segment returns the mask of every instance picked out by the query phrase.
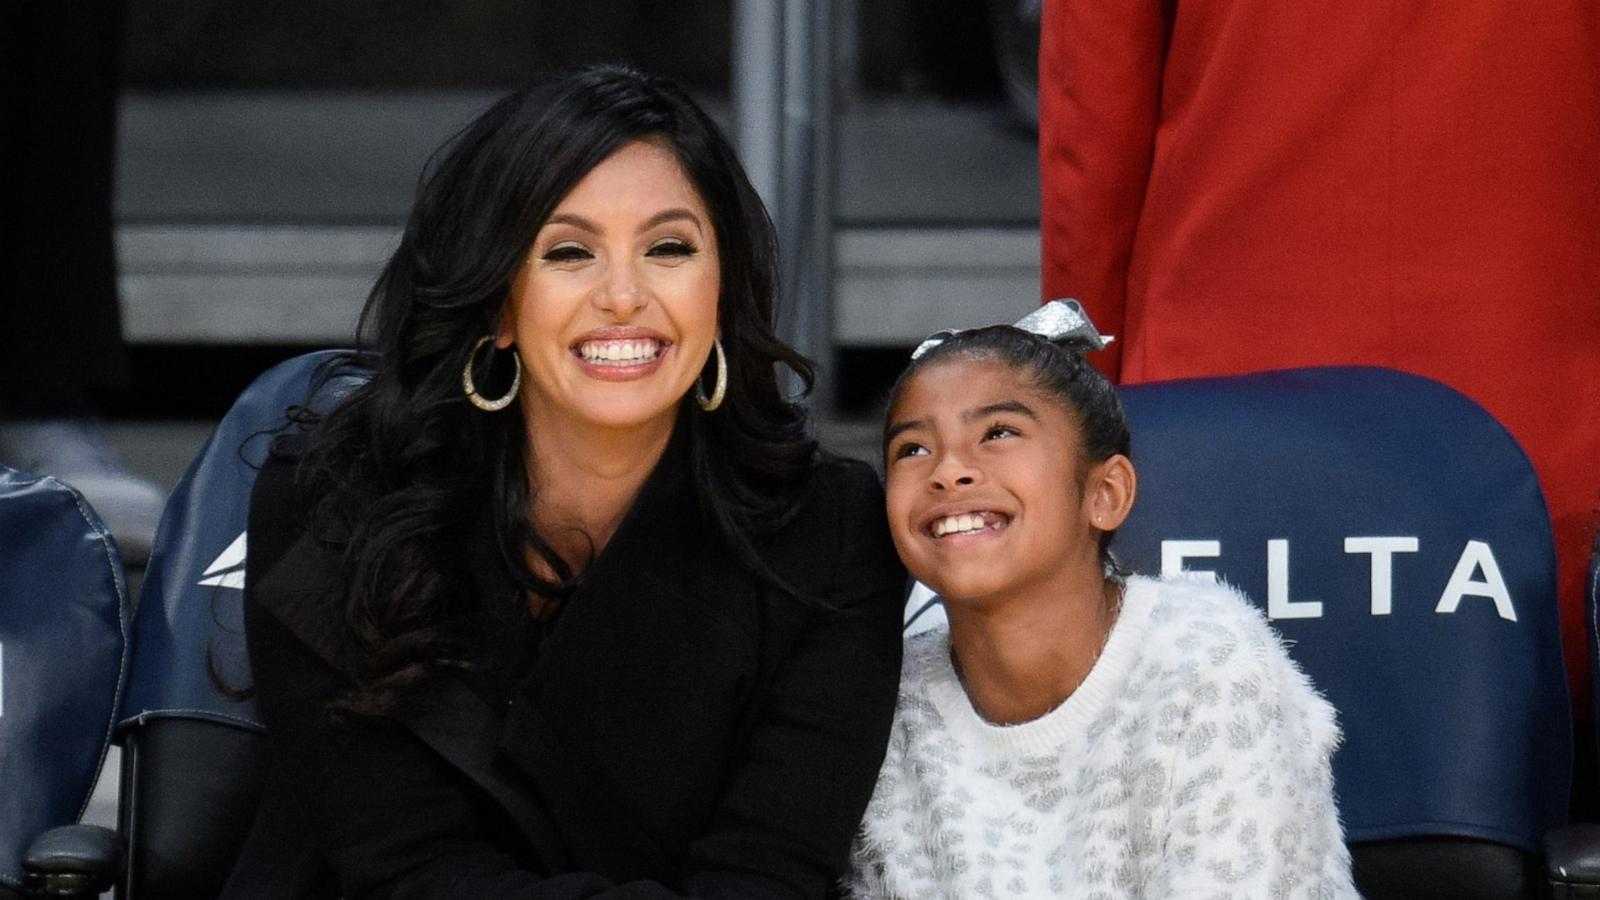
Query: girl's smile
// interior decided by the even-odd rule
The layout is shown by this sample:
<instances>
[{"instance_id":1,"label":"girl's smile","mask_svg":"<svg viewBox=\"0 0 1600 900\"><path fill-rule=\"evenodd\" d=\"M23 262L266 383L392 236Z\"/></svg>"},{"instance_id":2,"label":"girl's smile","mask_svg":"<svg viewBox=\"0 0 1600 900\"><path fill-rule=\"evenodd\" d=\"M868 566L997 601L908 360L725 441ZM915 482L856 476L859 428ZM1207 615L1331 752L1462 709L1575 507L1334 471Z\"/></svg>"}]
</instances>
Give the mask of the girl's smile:
<instances>
[{"instance_id":1,"label":"girl's smile","mask_svg":"<svg viewBox=\"0 0 1600 900\"><path fill-rule=\"evenodd\" d=\"M1097 567L1098 533L1091 526L1082 488L1088 465L1082 461L1076 419L1060 402L1043 395L1011 366L997 361L956 359L929 365L908 382L891 414L886 443L887 502L892 536L910 572L952 602L1016 595L1059 579L1071 564Z\"/></svg>"},{"instance_id":2,"label":"girl's smile","mask_svg":"<svg viewBox=\"0 0 1600 900\"><path fill-rule=\"evenodd\" d=\"M961 538L981 535L987 532L997 532L1007 527L1010 522L1010 516L988 510L971 512L936 515L927 528L928 533L937 540L948 539L953 541Z\"/></svg>"}]
</instances>

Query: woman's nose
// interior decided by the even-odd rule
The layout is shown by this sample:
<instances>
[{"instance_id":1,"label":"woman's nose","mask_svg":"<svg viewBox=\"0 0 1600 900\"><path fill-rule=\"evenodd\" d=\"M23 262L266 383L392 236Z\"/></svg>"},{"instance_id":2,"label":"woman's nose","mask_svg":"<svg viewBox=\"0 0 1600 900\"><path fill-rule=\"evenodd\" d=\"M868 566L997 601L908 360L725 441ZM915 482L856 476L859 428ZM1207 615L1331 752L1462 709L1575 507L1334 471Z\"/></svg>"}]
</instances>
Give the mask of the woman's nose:
<instances>
[{"instance_id":1,"label":"woman's nose","mask_svg":"<svg viewBox=\"0 0 1600 900\"><path fill-rule=\"evenodd\" d=\"M596 307L624 321L648 304L649 293L632 265L623 263L612 267L606 279L593 296Z\"/></svg>"}]
</instances>

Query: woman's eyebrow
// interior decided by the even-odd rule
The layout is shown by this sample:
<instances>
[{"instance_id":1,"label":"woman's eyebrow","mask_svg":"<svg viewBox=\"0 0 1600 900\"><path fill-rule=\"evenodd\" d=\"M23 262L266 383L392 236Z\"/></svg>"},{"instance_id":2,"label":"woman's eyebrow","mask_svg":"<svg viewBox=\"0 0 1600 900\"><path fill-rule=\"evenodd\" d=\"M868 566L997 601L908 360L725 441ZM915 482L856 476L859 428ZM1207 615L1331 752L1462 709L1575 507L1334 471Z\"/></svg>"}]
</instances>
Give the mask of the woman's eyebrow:
<instances>
[{"instance_id":1,"label":"woman's eyebrow","mask_svg":"<svg viewBox=\"0 0 1600 900\"><path fill-rule=\"evenodd\" d=\"M545 222L546 226L553 225L569 225L597 235L601 233L601 229L594 223L580 215L573 213L555 213Z\"/></svg>"},{"instance_id":2,"label":"woman's eyebrow","mask_svg":"<svg viewBox=\"0 0 1600 900\"><path fill-rule=\"evenodd\" d=\"M1027 405L1017 400L1005 400L967 410L959 416L964 423L976 419L985 418L1002 413L1013 413L1037 421L1039 416Z\"/></svg>"},{"instance_id":3,"label":"woman's eyebrow","mask_svg":"<svg viewBox=\"0 0 1600 900\"><path fill-rule=\"evenodd\" d=\"M667 209L653 215L640 226L640 231L645 231L670 221L687 221L699 228L701 224L700 217L689 209L680 207Z\"/></svg>"}]
</instances>

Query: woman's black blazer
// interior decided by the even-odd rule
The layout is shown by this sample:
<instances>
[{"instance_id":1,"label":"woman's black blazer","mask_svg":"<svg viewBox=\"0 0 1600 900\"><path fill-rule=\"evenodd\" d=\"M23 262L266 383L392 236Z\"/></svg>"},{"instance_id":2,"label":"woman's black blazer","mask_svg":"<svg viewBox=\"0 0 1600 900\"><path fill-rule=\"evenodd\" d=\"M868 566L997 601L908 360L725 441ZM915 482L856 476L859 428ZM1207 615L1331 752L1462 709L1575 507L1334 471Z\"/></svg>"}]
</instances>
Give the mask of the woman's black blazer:
<instances>
[{"instance_id":1,"label":"woman's black blazer","mask_svg":"<svg viewBox=\"0 0 1600 900\"><path fill-rule=\"evenodd\" d=\"M526 664L452 676L415 712L354 730L333 725L325 707L351 683L337 664L339 558L305 533L306 502L295 485L292 460L273 457L259 473L250 517L245 620L257 695L276 759L266 798L226 896L732 898L820 897L836 884L881 762L897 690L904 574L888 538L879 479L861 462L821 462L790 524L758 544L768 565L792 586L822 603L802 603L748 573L700 514L680 443L675 441L612 539ZM511 626L486 635L488 644L523 633Z\"/></svg>"}]
</instances>

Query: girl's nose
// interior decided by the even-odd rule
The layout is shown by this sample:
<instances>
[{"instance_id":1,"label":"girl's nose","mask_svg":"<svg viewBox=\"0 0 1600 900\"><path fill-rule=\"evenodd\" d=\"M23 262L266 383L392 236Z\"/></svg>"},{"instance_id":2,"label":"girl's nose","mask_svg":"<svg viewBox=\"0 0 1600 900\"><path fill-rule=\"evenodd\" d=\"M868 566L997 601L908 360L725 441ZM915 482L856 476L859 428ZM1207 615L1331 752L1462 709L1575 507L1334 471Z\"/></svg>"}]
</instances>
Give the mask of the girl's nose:
<instances>
[{"instance_id":1,"label":"girl's nose","mask_svg":"<svg viewBox=\"0 0 1600 900\"><path fill-rule=\"evenodd\" d=\"M970 463L961 455L954 453L944 453L930 475L930 487L935 490L947 490L976 485L981 480L982 474L978 468Z\"/></svg>"}]
</instances>

